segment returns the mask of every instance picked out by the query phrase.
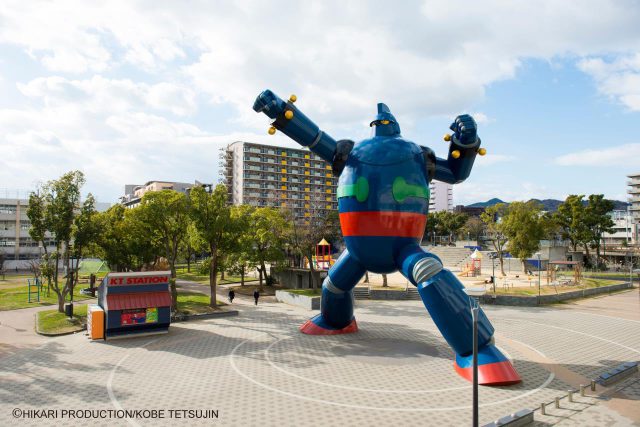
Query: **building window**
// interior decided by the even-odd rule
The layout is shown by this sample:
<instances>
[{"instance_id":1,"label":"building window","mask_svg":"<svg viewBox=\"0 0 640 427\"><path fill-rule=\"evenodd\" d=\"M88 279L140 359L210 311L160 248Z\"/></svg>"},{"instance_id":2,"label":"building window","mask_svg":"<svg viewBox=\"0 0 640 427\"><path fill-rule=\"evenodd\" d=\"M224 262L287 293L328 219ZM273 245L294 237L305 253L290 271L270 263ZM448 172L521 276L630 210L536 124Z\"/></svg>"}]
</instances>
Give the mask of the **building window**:
<instances>
[{"instance_id":1,"label":"building window","mask_svg":"<svg viewBox=\"0 0 640 427\"><path fill-rule=\"evenodd\" d=\"M0 214L15 214L17 209L15 205L0 205Z\"/></svg>"}]
</instances>

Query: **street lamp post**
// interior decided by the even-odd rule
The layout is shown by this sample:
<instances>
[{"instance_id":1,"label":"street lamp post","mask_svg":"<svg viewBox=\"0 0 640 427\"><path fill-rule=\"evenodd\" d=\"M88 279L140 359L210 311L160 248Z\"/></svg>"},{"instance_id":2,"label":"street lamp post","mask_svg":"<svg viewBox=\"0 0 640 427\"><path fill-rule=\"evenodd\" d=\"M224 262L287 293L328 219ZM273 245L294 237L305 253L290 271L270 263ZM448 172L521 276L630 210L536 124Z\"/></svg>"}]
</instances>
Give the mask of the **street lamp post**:
<instances>
[{"instance_id":1,"label":"street lamp post","mask_svg":"<svg viewBox=\"0 0 640 427\"><path fill-rule=\"evenodd\" d=\"M491 256L492 262L492 283L493 287L494 297L496 296L496 288L495 269L495 255L493 255Z\"/></svg>"},{"instance_id":2,"label":"street lamp post","mask_svg":"<svg viewBox=\"0 0 640 427\"><path fill-rule=\"evenodd\" d=\"M536 252L536 254L538 261L538 304L540 303L541 289L541 254L540 252Z\"/></svg>"},{"instance_id":3,"label":"street lamp post","mask_svg":"<svg viewBox=\"0 0 640 427\"><path fill-rule=\"evenodd\" d=\"M472 424L474 427L478 427L479 423L478 380L478 318L480 305L479 298L486 293L486 287L475 287L473 288L465 288L464 291L470 298L470 307L472 315L473 325L473 394L473 420Z\"/></svg>"}]
</instances>

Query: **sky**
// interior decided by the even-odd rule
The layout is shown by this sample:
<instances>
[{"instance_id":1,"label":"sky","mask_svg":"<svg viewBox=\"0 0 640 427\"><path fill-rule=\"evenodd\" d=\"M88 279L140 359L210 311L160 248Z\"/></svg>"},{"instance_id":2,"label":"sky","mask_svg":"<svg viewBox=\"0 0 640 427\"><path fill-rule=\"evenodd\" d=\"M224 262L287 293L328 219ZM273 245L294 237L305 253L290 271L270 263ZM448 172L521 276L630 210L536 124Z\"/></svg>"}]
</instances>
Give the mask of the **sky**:
<instances>
[{"instance_id":1,"label":"sky","mask_svg":"<svg viewBox=\"0 0 640 427\"><path fill-rule=\"evenodd\" d=\"M219 149L238 140L294 147L283 134L268 135L269 119L252 111L253 100L268 87L284 98L295 92L298 98L296 106L335 139L367 139L378 101L386 103L399 121L404 137L445 156L448 148L442 137L457 114L470 113L476 118L486 156L478 159L468 180L454 187L454 204L468 204L496 197L506 201L546 198L564 199L568 194L602 194L615 200L626 200L626 175L640 170L640 1L521 1L517 0L457 1L317 1L3 1L0 5L0 197L18 190L25 192L70 170L81 169L87 177L83 191L93 193L100 202L116 202L127 184L140 184L152 180L217 182L219 175Z\"/></svg>"}]
</instances>

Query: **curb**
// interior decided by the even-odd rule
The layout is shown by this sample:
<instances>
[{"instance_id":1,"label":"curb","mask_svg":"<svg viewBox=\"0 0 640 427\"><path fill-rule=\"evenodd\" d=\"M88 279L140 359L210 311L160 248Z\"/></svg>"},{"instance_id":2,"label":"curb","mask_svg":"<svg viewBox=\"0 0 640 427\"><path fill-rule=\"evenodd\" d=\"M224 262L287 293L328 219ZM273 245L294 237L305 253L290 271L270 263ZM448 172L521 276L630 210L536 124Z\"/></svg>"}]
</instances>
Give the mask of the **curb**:
<instances>
[{"instance_id":1,"label":"curb","mask_svg":"<svg viewBox=\"0 0 640 427\"><path fill-rule=\"evenodd\" d=\"M34 312L34 326L35 332L39 335L47 337L55 337L75 334L84 331L86 331L86 323L83 323L81 329L73 331L58 333L49 333L43 332L38 329L38 313L40 312L36 312L35 314Z\"/></svg>"},{"instance_id":2,"label":"curb","mask_svg":"<svg viewBox=\"0 0 640 427\"><path fill-rule=\"evenodd\" d=\"M210 313L197 314L187 315L182 315L172 318L172 322L190 321L204 319L220 317L229 317L236 316L240 313L236 310L227 310L223 311Z\"/></svg>"}]
</instances>

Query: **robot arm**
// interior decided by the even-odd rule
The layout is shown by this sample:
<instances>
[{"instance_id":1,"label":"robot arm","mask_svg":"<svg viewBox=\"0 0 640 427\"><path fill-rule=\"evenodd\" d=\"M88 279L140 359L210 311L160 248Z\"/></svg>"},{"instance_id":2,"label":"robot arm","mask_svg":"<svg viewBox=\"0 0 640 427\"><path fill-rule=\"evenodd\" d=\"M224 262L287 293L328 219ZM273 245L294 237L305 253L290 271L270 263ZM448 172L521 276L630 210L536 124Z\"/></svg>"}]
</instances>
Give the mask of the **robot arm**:
<instances>
[{"instance_id":1,"label":"robot arm","mask_svg":"<svg viewBox=\"0 0 640 427\"><path fill-rule=\"evenodd\" d=\"M427 148L422 148L424 153L427 167L429 179L434 179L447 183L456 184L465 180L470 174L475 158L477 154L483 155L487 152L484 148L480 148L481 141L477 134L477 127L476 123L472 117L468 115L459 115L450 127L454 134L445 136L445 141L450 141L447 159L438 158L434 155L433 151Z\"/></svg>"},{"instance_id":2,"label":"robot arm","mask_svg":"<svg viewBox=\"0 0 640 427\"><path fill-rule=\"evenodd\" d=\"M318 126L293 105L296 100L295 94L286 102L269 90L265 90L257 97L253 107L254 111L264 113L273 120L269 133L273 134L277 129L301 145L307 147L326 161L335 167L340 165L338 173L342 170L350 149L349 144L337 143L332 137L320 130Z\"/></svg>"}]
</instances>

